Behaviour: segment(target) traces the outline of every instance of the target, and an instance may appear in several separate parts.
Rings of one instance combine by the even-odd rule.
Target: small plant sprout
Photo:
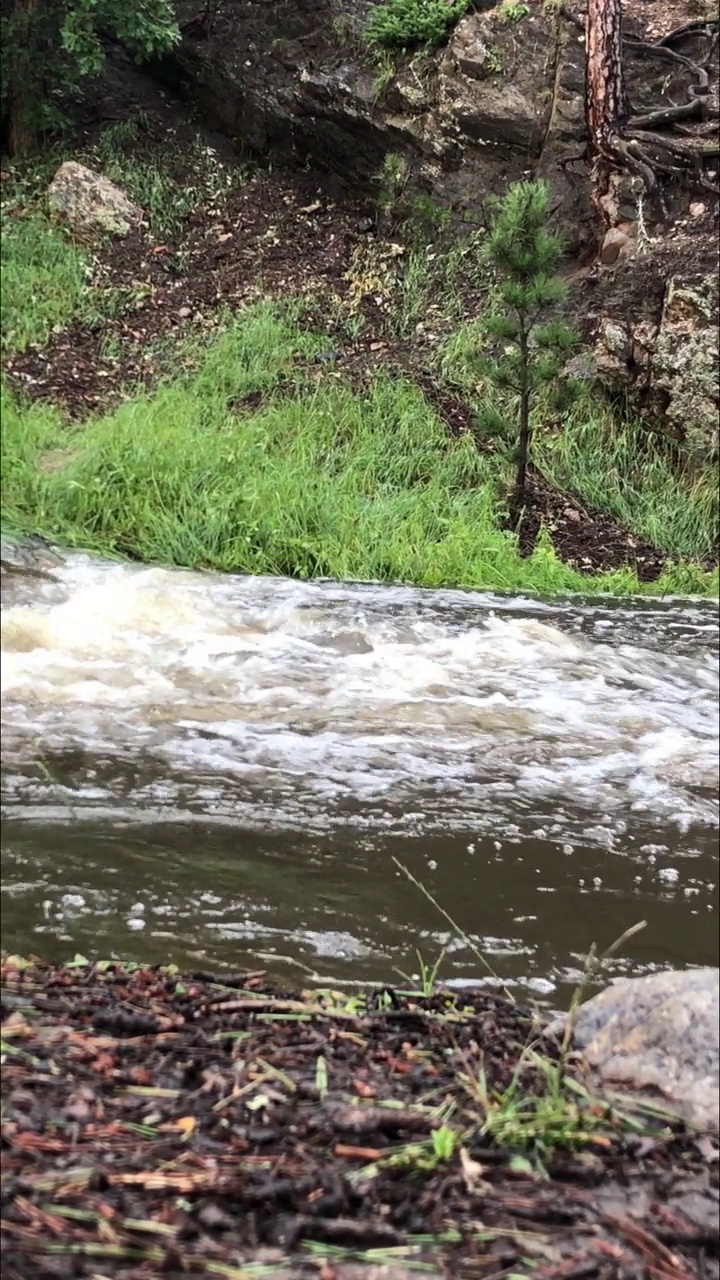
[[[316,1085],[320,1099],[324,1100],[327,1095],[328,1089],[328,1072],[326,1059],[321,1055],[317,1058],[316,1065]]]
[[[508,25],[520,22],[524,18],[528,15],[530,11],[527,4],[507,2],[501,4],[497,11],[497,16],[500,21]]]
[[[418,948],[415,953],[418,961],[419,974],[411,976],[399,970],[396,971],[410,984],[419,983],[420,994],[425,998],[429,998],[436,992],[438,984],[438,974],[444,958],[447,952],[447,948],[443,948],[435,963],[431,965],[425,961]]]
[[[484,251],[499,278],[495,304],[482,319],[480,330],[485,343],[476,358],[476,368],[497,390],[510,391],[518,397],[518,414],[515,450],[515,480],[510,502],[510,517],[517,522],[525,502],[532,433],[531,412],[535,398],[541,389],[561,388],[562,365],[577,340],[574,331],[553,315],[564,301],[567,290],[563,281],[554,275],[563,254],[562,236],[549,230],[549,191],[545,182],[521,182],[513,185],[500,203]],[[480,431],[507,441],[507,416],[495,404],[486,401],[477,418]],[[563,406],[558,394],[558,408]]]
[[[452,1157],[455,1151],[458,1140],[458,1136],[455,1131],[445,1124],[432,1132],[432,1143],[433,1153],[439,1162],[448,1162]]]

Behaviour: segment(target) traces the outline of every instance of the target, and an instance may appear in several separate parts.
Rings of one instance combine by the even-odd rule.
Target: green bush
[[[440,45],[447,37],[449,31],[470,9],[472,0],[429,0],[387,0],[387,4],[375,5],[371,10],[366,35],[371,44],[385,48],[403,50],[420,45]]]

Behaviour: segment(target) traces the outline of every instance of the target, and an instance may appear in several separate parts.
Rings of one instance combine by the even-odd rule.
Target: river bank
[[[286,177],[240,167],[226,143],[198,132],[172,100],[147,87],[144,106],[109,127],[98,124],[81,131],[71,151],[55,152],[39,165],[8,169],[3,186],[4,362],[3,517],[18,529],[59,538],[64,544],[155,563],[244,572],[545,592],[594,590],[619,594],[716,594],[717,484],[712,466],[700,470],[675,444],[615,419],[613,407],[587,394],[562,421],[540,407],[532,495],[519,536],[507,529],[508,459],[475,434],[475,413],[486,391],[472,371],[473,325],[488,292],[478,256],[483,228],[452,236],[431,202],[402,218],[392,206],[392,174],[379,174],[377,202],[335,196],[310,175]],[[72,239],[44,214],[44,190],[59,160],[70,153],[117,180],[146,211],[145,226],[124,239],[93,246]]]
[[[62,969],[5,955],[2,966],[4,1269],[12,1277],[186,1275],[313,1277],[329,1280],[427,1275],[494,1277],[532,1275],[546,1280],[637,1275],[673,1280],[717,1276],[717,1238],[701,1207],[714,1174],[709,1141],[665,1115],[625,1103],[601,1104],[556,1041],[542,1040],[534,1011],[488,994],[378,990],[355,995],[327,990],[283,991],[270,988],[261,972],[233,976],[77,960]]]

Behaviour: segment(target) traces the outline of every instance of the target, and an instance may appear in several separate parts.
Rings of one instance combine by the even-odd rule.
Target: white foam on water
[[[494,815],[512,802],[553,801],[584,813],[606,812],[617,825],[632,812],[652,812],[680,828],[718,823],[718,672],[711,609],[696,603],[647,605],[503,602],[488,596],[235,578],[111,564],[71,555],[31,602],[7,603],[1,617],[2,722],[6,799],[33,801],[51,782],[26,775],[34,752],[51,756],[78,750],[106,764],[91,794],[75,793],[75,810],[118,801],[118,781],[109,765],[155,762],[159,795],[151,796],[153,781],[123,783],[127,805],[186,809],[189,786],[197,809],[216,819],[269,802],[276,818],[319,815],[326,821],[349,800],[372,821],[372,806],[387,803],[394,815],[417,808],[425,824]]]

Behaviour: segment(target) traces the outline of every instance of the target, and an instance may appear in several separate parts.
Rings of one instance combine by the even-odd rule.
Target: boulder
[[[720,1126],[720,969],[700,968],[688,970],[660,972],[630,980],[620,980],[579,1007],[574,1030],[573,1047],[581,1051],[585,1060],[603,1085],[660,1102],[700,1128],[717,1130]],[[559,1019],[547,1029],[550,1034],[562,1035],[567,1019]]]
[[[591,291],[578,290],[571,298],[574,319],[587,347],[569,363],[568,373],[598,381],[613,394],[625,397],[641,418],[652,428],[683,444],[700,465],[717,458],[720,415],[720,365],[719,322],[720,251],[718,241],[677,227],[672,239],[657,238],[606,266],[600,263],[593,274]]]
[[[75,161],[68,161],[61,165],[49,186],[48,197],[50,207],[78,230],[101,232],[125,237],[142,219],[142,210],[130,200],[121,189],[104,176]]]
[[[693,287],[674,276],[668,281],[664,296],[661,318],[650,361],[650,386],[662,397],[664,417],[673,434],[684,441],[690,451],[703,460],[717,457],[720,408],[718,393],[718,369],[720,365],[720,346],[718,326],[717,286],[718,278],[716,272]]]

